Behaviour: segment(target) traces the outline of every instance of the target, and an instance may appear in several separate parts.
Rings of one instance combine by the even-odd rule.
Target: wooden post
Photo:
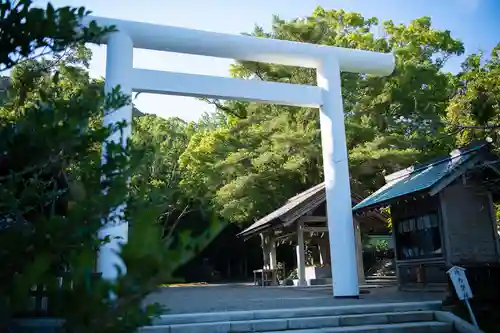
[[[359,222],[356,218],[353,219],[354,225],[356,244],[357,260],[358,278],[358,282],[360,285],[365,283],[364,267],[363,260],[363,253],[361,236],[361,232]]]
[[[297,222],[297,242],[296,253],[297,257],[298,277],[298,285],[303,286],[307,284],[305,280],[305,250],[304,237],[303,222],[299,220]]]
[[[276,241],[274,235],[270,234],[268,237],[268,241],[269,261],[269,267],[272,271],[272,280],[271,284],[276,286],[277,282],[277,266],[276,245]]]

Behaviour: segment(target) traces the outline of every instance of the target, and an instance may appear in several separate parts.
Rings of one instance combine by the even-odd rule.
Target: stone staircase
[[[297,308],[245,311],[234,311],[211,313],[198,313],[165,315],[155,321],[154,325],[142,328],[140,332],[147,333],[241,333],[245,332],[294,333],[332,333],[336,332],[379,333],[395,333],[399,332],[410,333],[458,333],[480,332],[467,323],[447,312],[441,312],[441,302],[416,302],[414,303],[389,303],[346,306]]]
[[[396,286],[398,285],[396,276],[366,276],[365,279],[364,287],[376,287],[374,286],[381,287],[385,287]]]

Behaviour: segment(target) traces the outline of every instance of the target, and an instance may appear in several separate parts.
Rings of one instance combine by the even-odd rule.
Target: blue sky
[[[481,49],[489,51],[500,39],[498,32],[500,28],[500,1],[496,0],[251,0],[63,0],[52,0],[55,6],[66,5],[83,6],[92,11],[94,15],[131,20],[235,34],[251,31],[256,24],[269,28],[272,15],[276,14],[283,18],[290,18],[309,15],[316,6],[320,5],[327,9],[341,9],[359,12],[366,17],[374,16],[382,20],[390,19],[397,23],[406,23],[415,18],[423,16],[431,16],[435,28],[451,30],[452,35],[465,43],[467,53],[475,52]],[[206,57],[140,50],[134,50],[134,67],[221,76],[227,76],[230,60]],[[211,106],[192,98],[141,94],[136,101],[138,108],[144,112],[157,114],[164,117],[177,116],[187,120],[195,120],[205,111],[213,110]],[[96,76],[105,76],[105,46],[92,47],[94,56],[91,66],[91,75]],[[454,71],[458,69],[459,62],[449,63],[448,69]],[[41,6],[48,1],[34,1]]]

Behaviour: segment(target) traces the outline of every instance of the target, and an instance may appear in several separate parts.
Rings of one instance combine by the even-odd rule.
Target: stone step
[[[429,322],[405,323],[378,325],[369,325],[346,327],[333,327],[318,329],[294,330],[267,332],[265,333],[287,333],[285,332],[293,333],[342,333],[346,332],[365,333],[453,333],[453,326],[452,324],[433,321]]]
[[[294,328],[286,328],[276,327],[272,330],[268,330],[263,327],[256,327],[249,329],[242,327],[234,327],[220,323],[207,323],[196,325],[190,325],[186,324],[182,325],[168,326],[157,326],[144,328],[139,331],[146,333],[258,333],[283,333],[287,332],[292,333],[334,333],[341,332],[376,333],[446,333],[453,333],[453,324],[435,321],[422,321],[417,322],[382,324],[373,324],[353,326],[334,326],[324,327]]]
[[[374,280],[372,279],[379,280],[386,280],[395,281],[397,280],[397,276],[395,275],[370,275],[364,278],[367,280]]]
[[[367,325],[393,324],[411,322],[430,322],[434,320],[434,315],[432,311],[416,311],[412,312],[403,312],[379,313],[338,316],[327,316],[305,317],[284,318],[251,320],[201,323],[189,323],[173,325],[164,325],[148,328],[146,331],[150,333],[158,333],[162,332],[171,333],[218,333],[241,332],[264,332],[309,329],[319,329],[335,327],[347,327]]]
[[[230,311],[224,312],[202,313],[176,314],[164,315],[154,320],[153,325],[173,325],[203,323],[226,322],[273,319],[280,319],[314,317],[340,316],[361,314],[364,315],[376,313],[408,312],[421,311],[437,311],[441,309],[442,305],[442,301],[430,301],[426,302],[388,303],[370,304],[343,306],[321,307],[289,308],[285,309],[258,310],[248,311]]]
[[[397,285],[397,281],[396,280],[382,279],[368,279],[365,281],[366,285],[377,284],[386,285]]]

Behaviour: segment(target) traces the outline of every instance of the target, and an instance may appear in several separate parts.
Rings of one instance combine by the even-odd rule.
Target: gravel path
[[[371,289],[369,294],[362,294],[359,300],[353,299],[333,299],[331,287],[298,288],[294,287],[269,287],[265,288],[240,284],[226,285],[212,285],[196,287],[166,287],[149,296],[147,302],[158,302],[166,306],[171,314],[176,313],[189,313],[246,310],[288,308],[318,306],[336,306],[356,304],[427,301],[442,300],[446,297],[443,293],[429,292],[402,292],[393,287]]]

